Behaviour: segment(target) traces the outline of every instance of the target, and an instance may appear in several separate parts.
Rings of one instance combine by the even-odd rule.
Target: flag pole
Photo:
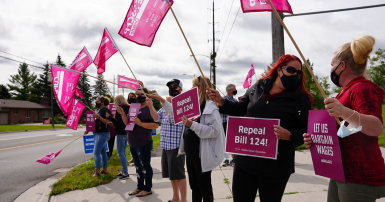
[[[143,93],[148,94],[144,92],[142,85],[140,85],[140,84],[132,70],[128,64],[125,58],[121,52],[119,48],[119,52],[123,58],[126,64],[130,70],[136,81],[140,87],[143,92]]]
[[[82,136],[80,136],[74,140],[69,143],[60,150],[62,150],[74,142],[80,138],[84,136],[83,134]]]
[[[166,0],[167,3],[179,27],[186,42],[193,57],[196,63],[203,78],[205,78],[204,74],[203,73],[196,58],[194,53],[188,41],[180,24],[168,0]],[[204,79],[205,82],[208,87],[209,87],[209,86],[208,82]],[[218,102],[214,101],[217,107],[218,108],[219,108],[217,103]]]
[[[298,46],[282,19],[279,15],[277,11],[271,1],[272,0],[267,0],[273,10],[273,11],[283,27],[299,53],[304,63],[311,75],[316,84],[320,91],[324,99],[328,98],[327,97],[325,93],[314,74],[308,63]],[[335,117],[336,121],[340,126],[340,122],[338,118],[339,117]]]
[[[114,99],[114,98],[105,80],[104,81],[104,82],[112,98]],[[104,77],[101,73],[102,79],[104,79]]]

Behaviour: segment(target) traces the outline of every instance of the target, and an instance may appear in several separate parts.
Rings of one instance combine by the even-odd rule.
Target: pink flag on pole
[[[71,113],[68,117],[67,119],[66,126],[74,130],[77,130],[79,119],[80,121],[80,117],[86,105],[76,99],[74,99],[72,107]]]
[[[105,28],[104,31],[102,39],[96,56],[95,55],[94,63],[99,69],[101,65],[102,65],[114,54],[118,51],[120,50],[114,41],[107,28]]]
[[[60,154],[63,149],[59,150],[58,152],[49,154],[41,158],[36,161],[37,162],[44,164],[48,164]]]
[[[267,0],[241,0],[241,3],[242,9],[244,13],[253,12],[262,12],[264,11],[273,12],[273,11],[270,5]],[[289,3],[287,0],[271,0],[272,3],[277,11],[277,12],[284,13],[289,13],[293,14],[293,12]]]
[[[80,88],[78,87],[80,86],[77,86],[75,91],[75,95],[78,97],[84,98],[84,95],[82,93]]]
[[[71,105],[73,101],[74,96],[77,84],[80,77],[80,74],[67,69],[54,66],[51,66],[53,89],[56,101],[66,117],[67,116],[72,113],[71,112],[72,110]]]
[[[101,74],[105,72],[105,63],[101,64],[103,65],[98,66],[97,70],[97,74]]]
[[[137,82],[135,79],[128,78],[120,75],[118,75],[118,84],[119,84],[118,88],[125,88],[121,86],[126,86],[128,88],[135,90],[140,88],[140,84],[139,86]],[[141,81],[138,82],[141,83]]]
[[[255,75],[254,67],[252,63],[251,66],[251,67],[249,71],[245,81],[243,85],[244,88],[249,88],[251,86],[252,82],[252,76]]]
[[[119,36],[120,35],[128,40],[141,45],[151,47],[156,34],[164,18],[169,10],[169,7],[166,1],[152,0],[142,0],[140,1],[132,1],[131,5],[129,9],[119,32]],[[173,5],[173,1],[169,0],[170,4]]]
[[[85,70],[91,63],[92,65],[93,60],[91,56],[85,46],[76,57],[75,59],[72,63],[70,67],[70,69],[72,69],[81,72]]]

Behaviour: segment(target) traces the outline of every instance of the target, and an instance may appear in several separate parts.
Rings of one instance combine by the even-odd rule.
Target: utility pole
[[[271,25],[272,31],[272,56],[273,54],[272,61],[273,59],[272,63],[274,63],[278,61],[279,57],[285,54],[284,39],[284,30],[282,26],[277,18],[273,12],[271,14],[271,19],[272,27]],[[279,14],[283,20],[284,16],[282,13],[281,13],[279,13]]]

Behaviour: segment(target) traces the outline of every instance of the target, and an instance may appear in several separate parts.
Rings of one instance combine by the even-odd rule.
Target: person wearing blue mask
[[[337,134],[339,137],[342,161],[346,182],[341,182],[336,180],[330,179],[328,191],[328,202],[342,202],[355,201],[370,202],[375,201],[380,198],[385,197],[385,166],[384,159],[378,144],[378,137],[383,133],[382,103],[384,91],[378,86],[364,77],[367,64],[375,43],[375,39],[370,36],[363,36],[341,46],[335,51],[334,56],[331,62],[331,79],[334,84],[343,90],[334,98],[328,98],[324,100],[325,106],[331,116],[338,117],[343,120]],[[304,141],[307,148],[311,148],[312,140],[308,134],[303,134]]]

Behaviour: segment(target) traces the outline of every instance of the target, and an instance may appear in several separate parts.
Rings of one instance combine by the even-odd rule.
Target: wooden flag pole
[[[104,81],[104,82],[112,98],[114,99],[113,95],[110,90],[105,80]],[[102,79],[104,79],[104,77],[102,74]]]
[[[271,0],[267,0],[273,10],[273,11],[278,19],[285,30],[296,48],[305,64],[312,77],[320,91],[324,99],[328,98],[327,97],[324,91],[318,81],[309,65],[306,60],[304,56],[298,46],[282,19],[272,3]],[[338,117],[335,117],[336,120],[339,125],[340,125],[340,121],[339,121]]]
[[[143,93],[148,94],[144,92],[142,85],[140,85],[140,84],[132,70],[128,64],[125,58],[119,49],[119,52],[123,58],[126,64],[130,70],[135,79],[143,92]]]
[[[72,141],[62,148],[62,150],[74,142],[80,138],[84,136],[83,134],[82,136],[80,136],[74,140]]]
[[[170,4],[168,0],[167,2],[169,7],[172,12],[173,15],[179,27],[186,42],[193,57],[203,78],[207,86],[210,87],[209,83],[207,82],[203,73],[195,56],[195,54],[194,54],[188,41],[180,24]],[[218,108],[219,108],[217,103],[218,102],[214,101],[217,107]]]

